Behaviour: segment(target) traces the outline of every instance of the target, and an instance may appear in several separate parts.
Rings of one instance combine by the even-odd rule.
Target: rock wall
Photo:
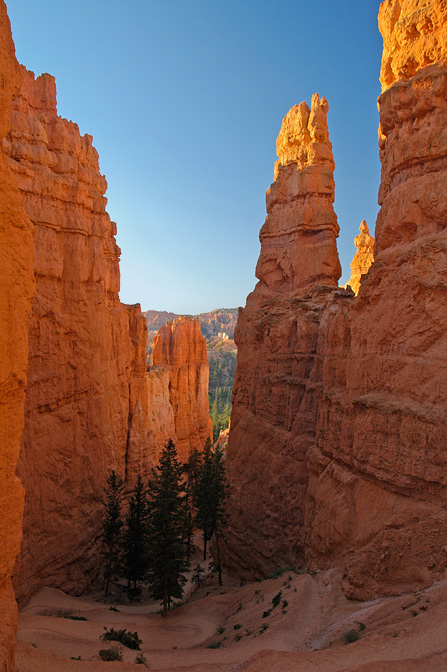
[[[228,470],[231,487],[231,522],[227,562],[240,573],[247,576],[265,574],[283,559],[289,565],[303,556],[304,508],[308,478],[307,453],[315,438],[316,397],[321,386],[322,368],[318,353],[319,325],[324,313],[332,303],[340,272],[336,243],[338,227],[332,204],[334,197],[333,160],[326,119],[328,103],[315,94],[310,111],[305,102],[292,108],[283,121],[276,145],[280,159],[275,168],[275,181],[266,195],[267,219],[260,232],[261,250],[256,272],[259,281],[239,316],[235,334],[238,351],[228,452]],[[349,298],[353,293],[340,291]]]
[[[51,585],[77,593],[82,592],[98,569],[98,544],[104,482],[110,470],[115,469],[125,478],[129,489],[139,469],[148,470],[156,461],[158,456],[149,438],[145,351],[147,328],[138,306],[126,306],[119,302],[119,250],[115,241],[116,228],[105,211],[106,180],[99,172],[98,155],[88,134],[81,137],[77,125],[57,116],[55,80],[49,74],[38,77],[22,68],[22,85],[13,105],[10,133],[4,146],[9,156],[9,165],[16,178],[25,209],[34,226],[34,267],[36,290],[29,322],[29,360],[25,423],[18,472],[26,488],[26,496],[19,595],[24,599],[41,585]]]
[[[0,0],[0,138],[2,142],[0,150],[0,238],[1,260],[0,324],[0,568],[0,672],[14,671],[14,654],[17,623],[17,609],[13,587],[18,569],[18,557],[22,535],[22,522],[24,490],[16,474],[16,469],[24,420],[25,388],[28,354],[27,318],[31,305],[34,288],[33,261],[33,236],[32,225],[23,208],[15,179],[9,167],[4,150],[4,138],[9,132],[11,116],[11,104],[20,87],[21,74],[16,60],[9,22],[4,1]]]
[[[280,280],[289,298],[289,306],[267,297],[261,282],[248,299],[237,328],[238,360],[228,458],[234,512],[227,550],[229,564],[250,575],[264,573],[276,565],[305,563],[312,568],[338,566],[348,595],[362,599],[409,590],[444,576],[447,564],[446,535],[447,385],[443,362],[447,348],[447,133],[446,4],[441,0],[387,1],[381,4],[379,19],[384,41],[379,141],[382,170],[374,263],[362,281],[358,297],[340,290],[329,290],[317,311],[315,297],[323,292],[316,284],[306,297],[297,292],[291,297],[288,283]],[[243,538],[243,530],[248,529],[248,543]],[[280,249],[277,267],[284,257]]]
[[[202,449],[208,437],[212,440],[212,424],[209,416],[208,395],[209,366],[207,361],[206,340],[201,334],[199,318],[192,319],[183,317],[167,323],[159,331],[153,342],[151,374],[161,376],[163,371],[167,372],[170,404],[173,412],[175,436],[168,437],[175,441],[180,462],[186,462],[192,448]],[[169,427],[169,418],[165,426]]]

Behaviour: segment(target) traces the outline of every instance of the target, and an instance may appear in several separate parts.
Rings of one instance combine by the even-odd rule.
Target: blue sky
[[[141,304],[142,309],[168,310],[180,313],[198,313],[221,307],[243,306],[256,281],[254,271],[259,251],[258,234],[265,217],[265,192],[272,182],[276,139],[282,120],[290,107],[317,92],[329,100],[329,131],[334,150],[336,193],[335,207],[341,230],[338,244],[345,282],[349,277],[349,265],[355,251],[353,240],[364,217],[374,229],[380,173],[377,144],[379,77],[382,42],[377,27],[378,0],[321,0],[317,3],[298,0],[58,0],[7,0],[18,60],[36,73],[49,72],[56,77],[59,114],[78,123],[82,133],[92,134],[100,156],[100,166],[108,181],[108,212],[118,227],[117,241],[121,248],[121,301]]]

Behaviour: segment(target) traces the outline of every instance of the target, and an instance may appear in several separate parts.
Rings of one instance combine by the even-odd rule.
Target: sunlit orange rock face
[[[316,399],[321,384],[322,364],[317,352],[319,341],[319,325],[329,305],[333,303],[340,273],[336,242],[338,227],[332,204],[334,194],[333,161],[327,126],[327,101],[314,95],[310,110],[305,102],[293,107],[284,119],[277,143],[279,159],[275,170],[276,180],[267,193],[267,218],[260,234],[261,250],[256,272],[259,281],[240,313],[235,333],[238,355],[228,453],[228,469],[231,486],[231,520],[228,563],[242,574],[263,574],[283,560],[301,557],[303,535],[305,498],[308,480],[307,455],[309,448],[315,441]],[[341,290],[348,300],[352,293]]]
[[[275,180],[266,195],[267,218],[260,232],[261,251],[256,270],[256,275],[262,284],[280,294],[300,291],[318,284],[336,286],[341,273],[336,244],[339,228],[332,204],[334,200],[334,181],[333,177],[334,163],[327,125],[328,104],[326,99],[314,94],[310,109],[305,101],[291,108],[283,121],[277,141],[278,160],[275,166]]]
[[[16,469],[24,420],[25,387],[28,355],[27,319],[34,290],[32,225],[23,208],[15,179],[10,170],[2,143],[0,150],[0,238],[1,260],[0,323],[0,659],[0,670],[8,672],[14,670],[14,654],[17,623],[17,608],[12,585],[18,569],[18,557],[22,535],[22,521],[24,490],[16,474]],[[0,68],[2,85],[0,89],[0,140],[9,132],[12,100],[19,90],[21,79],[20,71],[15,56],[9,23],[4,2],[0,0]]]
[[[321,291],[316,285],[305,300],[298,292],[280,305],[257,286],[241,316],[236,332],[238,359],[228,457],[233,515],[227,544],[227,563],[247,575],[266,573],[275,566],[302,563],[310,567],[338,567],[347,594],[358,599],[406,591],[443,577],[446,569],[447,389],[444,361],[447,348],[447,100],[447,71],[443,41],[447,29],[444,2],[389,2],[381,4],[380,23],[384,38],[384,64],[381,72],[393,72],[379,100],[382,176],[379,198],[381,207],[376,226],[375,261],[363,279],[358,298],[340,289],[325,294],[325,304],[314,300]],[[415,57],[417,53],[434,55],[429,65]],[[406,25],[408,39],[399,51],[399,41]],[[423,37],[411,27],[430,26]]]
[[[13,105],[10,132],[4,145],[27,213],[34,225],[34,267],[36,290],[29,321],[29,361],[25,424],[18,472],[25,486],[26,494],[19,595],[24,598],[41,585],[52,585],[80,594],[98,568],[98,546],[104,482],[111,469],[117,469],[130,488],[138,470],[148,471],[157,458],[148,438],[145,347],[148,328],[138,306],[126,306],[119,302],[119,250],[115,241],[116,228],[105,211],[106,179],[99,173],[98,156],[89,135],[81,137],[77,125],[57,116],[55,80],[48,74],[38,78],[22,68],[23,83]]]
[[[186,462],[192,448],[202,449],[208,437],[212,440],[212,424],[209,416],[208,395],[209,366],[207,361],[206,340],[201,334],[200,320],[181,317],[171,322],[166,323],[158,332],[154,339],[153,344],[150,375],[162,377],[167,375],[169,398],[174,423],[175,435],[167,436],[175,441],[180,462]],[[166,429],[172,421],[167,417],[163,421]],[[159,390],[163,383],[161,379]]]
[[[354,242],[357,250],[350,267],[351,269],[351,275],[348,284],[357,296],[361,283],[361,277],[367,273],[374,260],[374,238],[370,235],[368,226],[365,220],[362,220],[360,227],[360,234],[355,237]]]

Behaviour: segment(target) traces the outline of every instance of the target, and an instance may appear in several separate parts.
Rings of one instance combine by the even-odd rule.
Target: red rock
[[[80,594],[98,570],[99,548],[95,541],[99,535],[104,482],[111,469],[121,473],[130,489],[138,471],[147,474],[159,456],[149,428],[145,349],[147,334],[146,324],[138,306],[125,306],[119,302],[119,249],[115,241],[116,227],[105,212],[106,179],[99,173],[98,156],[89,135],[81,137],[77,125],[57,116],[55,81],[49,74],[38,77],[22,68],[23,84],[13,106],[11,131],[8,140],[9,164],[16,177],[25,209],[35,227],[34,262],[36,291],[29,322],[29,363],[25,426],[18,472],[25,485],[26,495],[19,596],[25,598],[41,585],[50,585]]]
[[[445,121],[447,115],[446,8],[444,1],[387,2],[382,4],[380,18],[384,37],[383,92],[379,100],[382,177],[379,198],[381,207],[376,226],[375,261],[364,278],[358,298],[340,289],[323,292],[317,286],[307,294],[290,292],[288,279],[277,277],[287,295],[287,302],[256,288],[240,317],[236,333],[238,359],[227,461],[231,483],[231,522],[227,550],[227,563],[248,576],[258,575],[278,566],[304,564],[311,568],[337,567],[343,577],[345,592],[351,597],[365,599],[407,591],[429,584],[445,575],[447,524],[445,507],[447,447],[447,391],[444,361],[447,348],[447,141]],[[398,47],[405,29],[409,40]],[[282,249],[278,249],[278,268],[282,263]],[[432,54],[428,65],[423,54]]]
[[[362,275],[368,273],[370,267],[374,260],[374,239],[369,233],[369,229],[365,220],[362,220],[359,228],[361,233],[354,240],[357,250],[350,267],[351,269],[351,275],[346,287],[348,284],[357,296],[360,288]]]
[[[260,281],[276,292],[296,292],[322,283],[336,288],[341,272],[336,245],[339,228],[333,208],[334,194],[334,181],[333,177],[334,163],[327,125],[328,102],[316,94],[312,98],[311,110],[305,102],[294,106],[285,117],[277,140],[277,151],[279,158],[275,165],[275,180],[266,195],[267,217],[260,233],[261,251],[256,270],[256,275]]]
[[[200,320],[182,317],[164,325],[159,331],[153,342],[151,373],[161,369],[167,371],[169,383],[169,397],[173,412],[175,428],[175,436],[171,436],[175,442],[180,461],[186,462],[192,448],[202,449],[208,437],[212,440],[212,424],[209,417],[208,392],[209,366],[207,360],[206,342],[200,331]]]
[[[9,133],[12,101],[20,86],[21,76],[15,56],[10,27],[4,2],[0,0],[0,61],[1,67],[0,112],[0,213],[1,281],[0,304],[0,533],[0,669],[4,672],[11,672],[15,669],[14,662],[15,640],[17,625],[17,609],[13,588],[18,568],[18,557],[22,535],[22,521],[24,490],[16,474],[16,469],[24,420],[25,391],[28,354],[27,317],[30,309],[34,289],[32,225],[23,208],[15,179],[10,170],[4,150],[5,136]]]

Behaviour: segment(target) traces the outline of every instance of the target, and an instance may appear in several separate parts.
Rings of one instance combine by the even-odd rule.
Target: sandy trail
[[[386,598],[365,603],[348,601],[341,592],[338,577],[332,573],[323,573],[315,577],[287,573],[277,578],[240,587],[203,587],[185,604],[172,611],[165,619],[157,612],[158,604],[117,606],[119,612],[111,611],[108,605],[86,598],[75,598],[53,589],[44,589],[35,595],[20,615],[16,671],[21,672],[58,672],[145,669],[134,664],[136,652],[123,647],[123,662],[102,662],[97,653],[110,644],[98,640],[105,628],[124,628],[138,633],[151,670],[176,670],[202,672],[250,671],[307,672],[430,672],[447,670],[447,581],[426,590],[394,598]],[[87,621],[44,615],[70,609],[73,615],[85,617]],[[344,636],[351,629],[359,631],[359,640],[346,646]],[[82,660],[70,660],[79,656]]]

